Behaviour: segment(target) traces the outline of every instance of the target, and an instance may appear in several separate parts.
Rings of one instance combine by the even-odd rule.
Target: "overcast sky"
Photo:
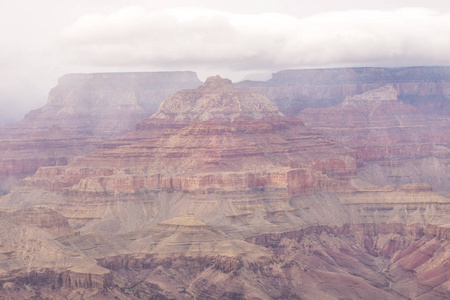
[[[290,0],[188,1],[174,0],[156,1],[110,0],[106,1],[84,0],[0,0],[0,125],[20,119],[25,113],[46,103],[49,90],[56,85],[58,77],[66,73],[138,71],[191,70],[197,72],[202,81],[209,75],[219,74],[237,81],[247,78],[264,78],[281,69],[358,66],[379,66],[450,65],[450,0],[408,1],[318,0],[310,1]]]

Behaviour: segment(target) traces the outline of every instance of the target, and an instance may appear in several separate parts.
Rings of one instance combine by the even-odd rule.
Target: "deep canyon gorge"
[[[450,67],[369,68],[287,70],[274,73],[268,81],[246,81],[235,83],[219,76],[211,76],[203,84],[194,72],[75,74],[64,75],[50,92],[47,105],[29,113],[17,124],[0,129],[0,299],[423,299],[450,299]]]

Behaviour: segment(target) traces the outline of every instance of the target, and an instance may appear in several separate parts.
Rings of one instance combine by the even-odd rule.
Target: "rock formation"
[[[356,166],[355,153],[339,144],[326,139],[316,132],[305,128],[302,122],[295,118],[284,117],[268,99],[253,92],[234,88],[229,80],[212,77],[199,89],[182,91],[167,99],[161,104],[160,108],[152,117],[138,125],[136,131],[127,135],[129,144],[115,147],[104,147],[84,157],[74,160],[67,166],[42,168],[33,176],[24,181],[24,185],[41,187],[53,192],[65,191],[78,197],[101,194],[104,198],[113,201],[117,194],[129,194],[139,198],[142,193],[165,192],[187,192],[202,195],[213,193],[221,194],[246,193],[265,187],[281,192],[277,199],[315,190],[336,191],[351,189],[345,181],[354,173]],[[168,129],[155,138],[153,128],[147,124],[161,124],[155,127]],[[146,128],[151,129],[145,139]],[[238,201],[244,206],[246,201]]]
[[[430,184],[436,189],[447,193],[449,184],[450,146],[450,116],[440,114],[424,114],[418,108],[402,102],[397,99],[397,92],[390,84],[359,95],[346,98],[342,104],[333,107],[317,109],[305,109],[298,115],[308,127],[320,130],[325,136],[338,141],[358,151],[358,158],[364,161],[364,167],[358,171],[365,179],[378,184],[402,184],[420,182],[425,182]]]
[[[181,89],[199,86],[201,83],[194,72],[157,72],[155,73],[121,73],[99,74],[69,74],[60,78],[56,87],[50,91],[48,102],[44,107],[30,112],[23,120],[12,126],[0,129],[0,194],[9,190],[10,183],[32,174],[41,166],[65,165],[70,158],[86,154],[93,150],[102,142],[108,139],[119,136],[133,129],[136,123],[148,117],[155,112],[160,103],[164,98]]]
[[[43,167],[0,198],[1,215],[0,274],[0,295],[4,297],[91,299],[187,299],[450,299],[449,277],[450,271],[448,243],[450,202],[444,185],[448,182],[448,120],[445,114],[427,117],[418,108],[398,101],[398,91],[392,84],[357,95],[352,95],[336,107],[304,110],[300,118],[283,116],[269,99],[252,89],[235,88],[226,78],[210,77],[201,88],[179,91],[164,101],[153,116],[139,123],[132,132],[107,142],[87,155],[71,159],[66,165]]]
[[[58,85],[50,91],[47,104],[41,108],[30,112],[23,120],[12,126],[0,130],[0,137],[18,137],[43,130],[55,125],[67,130],[82,134],[106,138],[117,137],[133,129],[136,123],[152,115],[157,109],[162,100],[179,90],[187,88],[193,88],[202,84],[194,72],[150,72],[146,73],[109,73],[87,74],[68,74],[61,77],[58,81]]]
[[[303,109],[312,107],[317,108],[338,105],[348,96],[354,96],[382,86],[388,84],[392,85],[397,92],[399,100],[412,105],[427,113],[433,112],[446,115],[450,114],[450,67],[415,67],[393,68],[375,68],[371,67],[326,69],[292,70],[280,71],[272,75],[272,79],[265,82],[242,82],[237,86],[250,87],[259,91],[278,105],[280,111],[288,115],[296,115]]]
[[[4,185],[0,190],[5,192],[10,189],[6,186],[9,179],[17,178],[19,179],[34,173],[40,166],[63,165],[67,164],[70,158],[86,154],[95,149],[95,145],[101,142],[102,139],[79,134],[64,130],[60,127],[56,125],[45,130],[30,134],[20,139],[5,139],[0,141],[0,151],[1,155],[0,162],[0,180]]]

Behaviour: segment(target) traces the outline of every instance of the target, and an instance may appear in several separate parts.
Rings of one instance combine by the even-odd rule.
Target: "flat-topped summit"
[[[231,80],[222,78],[219,76],[214,76],[207,79],[204,86],[191,90],[183,90],[164,100],[159,109],[150,119],[164,119],[168,121],[181,122],[204,121],[210,120],[219,121],[234,121],[237,117],[246,116],[255,119],[261,119],[265,117],[276,116],[282,115],[279,111],[275,104],[258,92],[247,89],[239,89],[234,87]]]

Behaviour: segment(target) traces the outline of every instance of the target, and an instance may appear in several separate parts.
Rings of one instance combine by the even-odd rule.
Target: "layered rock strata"
[[[20,122],[12,126],[0,129],[0,194],[8,191],[10,186],[18,179],[31,175],[41,166],[50,166],[67,164],[70,158],[87,154],[107,139],[119,136],[133,129],[135,124],[153,114],[162,100],[179,89],[196,87],[201,84],[194,72],[157,72],[155,73],[121,73],[99,74],[71,74],[61,77],[56,87],[50,91],[48,102],[44,107],[31,112]]]
[[[299,118],[283,116],[269,100],[254,91],[236,88],[227,80],[212,76],[203,87],[179,92],[165,100],[153,116],[139,124],[133,132],[112,141],[86,156],[73,159],[65,166],[43,167],[0,200],[5,215],[16,214],[18,224],[32,224],[33,232],[45,232],[46,252],[59,254],[43,258],[35,254],[32,263],[25,259],[3,260],[4,272],[0,280],[0,294],[7,296],[21,293],[22,297],[134,299],[148,298],[163,299],[344,299],[444,299],[450,297],[449,281],[448,228],[450,221],[450,201],[441,193],[436,193],[433,184],[404,182],[392,184],[387,169],[382,169],[398,162],[398,158],[414,162],[431,158],[445,162],[445,144],[436,145],[426,134],[445,137],[445,132],[433,129],[434,123],[426,130],[414,127],[410,119],[415,118],[425,127],[429,120],[418,113],[417,109],[398,102],[395,89],[390,86],[359,96],[348,98],[342,106],[361,113],[361,118],[354,118],[356,136],[363,136],[358,127],[364,124],[378,136],[386,137],[386,147],[399,146],[399,152],[385,151],[380,159],[351,144],[343,145],[352,128],[330,128],[335,135],[324,137],[319,130],[307,128]],[[31,237],[24,244],[3,232],[9,242],[2,246],[2,255],[9,256],[11,251],[22,253],[23,244],[36,245]],[[405,151],[404,139],[412,145],[429,143],[434,150],[420,154]],[[51,209],[63,231],[55,231],[50,218],[35,219],[39,209]],[[366,109],[379,112],[377,117],[367,120]],[[402,113],[394,121],[390,120],[393,107]],[[379,170],[371,173],[371,163],[377,163]],[[318,113],[315,118],[320,125],[324,118]],[[58,280],[67,274],[74,276],[69,280]],[[40,271],[33,266],[43,265]],[[14,274],[12,266],[20,271]]]
[[[206,82],[205,86],[191,91],[182,91],[164,101],[155,115],[138,126],[137,141],[129,140],[130,144],[98,150],[83,158],[76,159],[67,167],[41,168],[36,175],[24,181],[29,185],[40,186],[52,191],[66,191],[78,195],[91,192],[109,195],[156,191],[179,191],[203,194],[221,191],[239,192],[267,186],[288,191],[288,195],[307,192],[318,188],[327,191],[350,189],[344,180],[354,173],[356,166],[355,153],[339,144],[326,139],[316,132],[306,129],[298,119],[284,117],[268,99],[253,92],[235,89],[229,80],[213,77]],[[165,127],[184,126],[180,129],[168,129],[157,138],[152,138],[152,130],[146,140],[142,138],[146,124],[161,124]]]
[[[42,206],[36,206],[24,209],[0,211],[1,219],[1,234],[2,241],[0,245],[0,294],[2,298],[33,297],[34,293],[29,289],[19,289],[28,286],[43,286],[50,289],[59,289],[96,288],[103,289],[111,285],[112,275],[110,271],[97,265],[96,261],[86,256],[78,249],[66,247],[57,240],[61,238],[76,235],[69,224],[67,218],[50,208]]]
[[[0,141],[0,182],[4,183],[1,189],[4,193],[10,189],[7,185],[7,179],[13,180],[13,178],[20,179],[35,172],[40,166],[59,165],[66,165],[72,157],[84,155],[95,149],[95,145],[101,142],[102,139],[74,133],[63,129],[55,125],[46,130],[31,134],[19,139],[6,139]]]
[[[450,118],[445,115],[435,115],[424,114],[418,109],[397,99],[397,92],[392,85],[387,85],[360,95],[346,98],[342,104],[328,108],[314,109],[305,109],[298,115],[307,126],[321,131],[325,136],[340,142],[358,151],[358,157],[367,165],[359,171],[366,180],[379,184],[402,184],[418,182],[425,182],[430,184],[437,190],[447,189],[450,160]],[[372,170],[371,178],[367,178],[368,173],[364,170]]]
[[[241,82],[238,86],[254,88],[276,103],[282,112],[289,115],[294,115],[306,108],[316,108],[332,106],[339,104],[348,96],[360,94],[387,84],[391,84],[397,92],[400,100],[414,106],[427,113],[433,112],[448,115],[450,111],[450,67],[437,67],[376,68],[372,67],[325,69],[285,70],[273,74],[271,79],[265,82]]]
[[[195,73],[185,72],[111,73],[83,74],[68,74],[61,77],[58,81],[58,85],[50,91],[47,104],[41,108],[30,112],[23,120],[12,126],[2,129],[0,137],[17,137],[44,130],[54,125],[73,132],[107,138],[119,136],[133,129],[136,123],[152,115],[157,109],[161,101],[178,90],[197,87],[202,84]]]
[[[53,288],[46,288],[47,282],[35,275],[28,280],[2,281],[0,290],[3,296],[31,296],[94,299],[101,297],[107,299],[139,299],[144,297],[164,299],[209,298],[231,299],[242,298],[269,298],[298,299],[306,298],[337,299],[344,297],[351,299],[401,299],[409,298],[422,299],[447,299],[449,294],[446,286],[448,275],[448,242],[445,229],[432,226],[393,224],[348,224],[342,227],[328,226],[312,226],[299,230],[257,235],[240,242],[230,241],[226,243],[214,242],[214,248],[205,247],[208,243],[202,242],[202,250],[191,248],[183,253],[176,248],[168,252],[155,248],[155,253],[139,253],[111,256],[99,259],[97,263],[115,275],[104,290],[93,284],[88,288],[68,288],[55,284]],[[196,244],[192,240],[203,236],[203,241],[210,238],[205,232],[177,232],[174,228],[170,238],[178,234],[177,245],[181,243],[181,236],[186,236],[185,243]],[[228,250],[231,245],[233,249],[243,249],[233,253]]]

